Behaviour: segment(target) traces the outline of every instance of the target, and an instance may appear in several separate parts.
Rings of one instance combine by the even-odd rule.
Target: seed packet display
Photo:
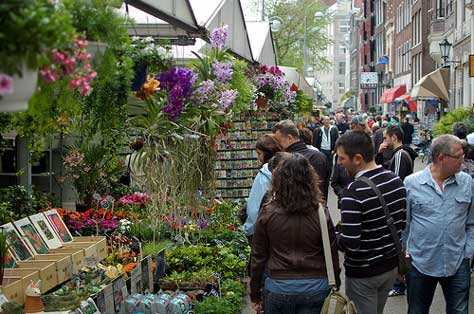
[[[47,219],[43,214],[37,214],[29,217],[30,220],[50,250],[51,249],[56,249],[62,246],[61,241],[55,232],[52,228]]]
[[[153,292],[153,276],[152,263],[151,256],[147,256],[141,261],[142,275],[142,282],[143,292],[147,292],[147,291],[151,293]]]
[[[7,236],[7,241],[10,245],[11,252],[16,259],[21,261],[28,260],[32,259],[33,255],[29,248],[25,243],[17,231],[12,223],[7,223],[1,227],[5,232]]]
[[[124,296],[124,292],[126,291],[126,287],[125,280],[121,277],[116,279],[113,283],[113,288],[114,304],[115,308],[114,313],[120,313],[122,306],[123,308],[125,298],[129,297],[128,296],[128,291]],[[123,288],[125,288],[125,291],[124,290]]]
[[[74,241],[73,240],[73,238],[61,217],[59,215],[56,209],[52,209],[43,213],[58,236],[62,242],[66,243]]]
[[[130,292],[131,294],[136,293],[141,293],[142,291],[142,272],[141,265],[139,262],[136,267],[131,271],[131,287]]]
[[[3,268],[5,269],[14,268],[16,264],[16,261],[10,249],[9,250],[8,248],[7,253],[3,260]]]
[[[114,285],[110,284],[103,289],[104,293],[105,303],[105,312],[102,313],[109,314],[114,314],[115,312],[114,303],[114,299],[113,286]]]
[[[23,237],[25,241],[29,246],[32,251],[36,254],[48,254],[48,249],[45,243],[31,222],[28,218],[24,218],[14,222],[14,224],[22,237]]]

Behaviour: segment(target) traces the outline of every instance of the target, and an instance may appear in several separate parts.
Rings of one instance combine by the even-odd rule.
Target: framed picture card
[[[141,263],[136,264],[138,265],[131,271],[130,279],[131,277],[131,287],[130,292],[131,294],[138,293],[142,293],[142,274]]]
[[[14,257],[18,260],[22,261],[32,259],[33,255],[32,253],[19,234],[12,223],[7,223],[0,227],[5,231],[7,237],[7,241],[10,245],[10,249]]]
[[[54,230],[59,237],[62,242],[65,243],[72,242],[73,240],[72,236],[69,231],[67,227],[62,219],[59,215],[56,209],[51,209],[43,213]]]
[[[25,241],[32,251],[36,254],[48,254],[48,249],[46,245],[37,231],[31,222],[27,217],[22,219],[14,222],[14,224],[22,237],[23,237]]]
[[[16,261],[10,249],[7,250],[7,254],[5,257],[3,261],[3,267],[4,269],[13,268],[16,266]]]
[[[55,232],[52,228],[47,219],[44,215],[40,213],[41,214],[36,214],[29,217],[30,220],[50,250],[51,249],[56,249],[62,246],[61,241]]]
[[[142,286],[143,290],[141,290],[145,293],[146,292],[152,293],[153,291],[153,278],[152,261],[151,256],[148,256],[141,260],[142,282]]]

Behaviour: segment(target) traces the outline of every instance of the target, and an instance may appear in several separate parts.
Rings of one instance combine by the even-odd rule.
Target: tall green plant
[[[435,136],[446,134],[452,134],[452,125],[457,122],[464,122],[469,126],[470,131],[474,131],[474,126],[472,122],[471,123],[469,117],[472,117],[471,110],[464,108],[458,108],[454,110],[449,112],[448,112],[442,116],[438,122],[434,126],[434,132]]]

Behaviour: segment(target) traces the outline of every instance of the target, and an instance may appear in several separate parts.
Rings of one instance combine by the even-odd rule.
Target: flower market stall
[[[23,63],[36,72],[37,85],[22,112],[0,114],[0,134],[12,133],[18,134],[0,145],[24,144],[26,158],[8,173],[20,179],[7,187],[0,186],[0,256],[3,261],[0,268],[1,308],[6,313],[39,312],[90,313],[239,313],[246,290],[246,281],[250,250],[239,221],[239,212],[256,172],[255,140],[281,119],[290,118],[308,104],[297,85],[290,83],[281,69],[274,65],[254,64],[248,40],[239,41],[234,25],[216,24],[226,10],[240,13],[239,28],[246,28],[239,2],[223,1],[219,3],[217,16],[196,12],[190,23],[208,28],[201,40],[208,42],[198,51],[193,51],[190,62],[174,60],[174,48],[167,39],[127,35],[131,21],[117,12],[121,1],[97,0],[65,0],[54,6],[47,0],[31,0],[14,14],[39,26],[38,47],[26,47],[40,55],[9,57],[7,66],[0,65],[0,79],[5,81],[5,88],[0,91],[1,103],[18,85],[12,77],[23,70]],[[53,32],[39,20],[28,15],[32,10],[48,14],[57,27]],[[0,48],[0,56],[11,56],[13,47]],[[56,37],[48,41],[42,31]],[[5,32],[0,21],[0,36]],[[0,10],[14,9],[1,5]]]

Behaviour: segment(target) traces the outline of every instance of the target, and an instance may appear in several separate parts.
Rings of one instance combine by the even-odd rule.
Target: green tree
[[[277,32],[273,32],[273,36],[277,57],[278,64],[303,69],[304,37],[304,20],[306,14],[307,26],[307,58],[308,66],[312,66],[316,70],[329,68],[330,62],[320,53],[333,41],[327,36],[326,27],[329,23],[331,18],[328,14],[325,4],[311,0],[265,0],[265,9],[264,16],[266,20],[272,17],[279,17],[283,21],[281,30]],[[251,8],[254,12],[256,11],[261,12],[262,6],[262,0],[249,0],[247,8]],[[323,13],[323,17],[318,19],[314,17],[317,11]]]

